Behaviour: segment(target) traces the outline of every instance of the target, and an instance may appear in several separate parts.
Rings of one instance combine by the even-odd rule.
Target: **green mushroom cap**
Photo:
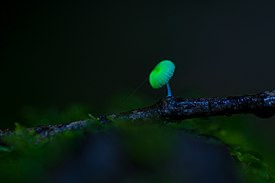
[[[168,60],[163,60],[155,66],[153,70],[151,72],[149,77],[149,81],[152,87],[155,89],[161,88],[163,85],[167,84],[173,75],[174,73],[175,68],[175,64],[172,61]]]

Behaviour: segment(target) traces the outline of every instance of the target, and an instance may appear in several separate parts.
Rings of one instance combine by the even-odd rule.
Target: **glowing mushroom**
[[[161,88],[162,86],[166,85],[167,89],[167,97],[171,97],[172,95],[171,89],[169,84],[169,80],[170,80],[174,73],[175,68],[175,64],[172,61],[168,60],[163,60],[155,66],[153,70],[151,72],[149,78],[150,85],[155,89]]]

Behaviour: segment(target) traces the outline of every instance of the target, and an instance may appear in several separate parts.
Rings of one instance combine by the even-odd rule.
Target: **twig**
[[[260,94],[229,97],[201,98],[191,99],[170,97],[159,100],[156,104],[146,107],[125,112],[110,115],[100,116],[97,120],[103,123],[119,120],[127,120],[131,121],[136,120],[150,120],[173,121],[179,121],[192,118],[218,116],[222,116],[224,115],[229,116],[233,114],[246,113],[254,114],[259,117],[266,118],[273,116],[275,113],[275,91],[267,91]],[[51,125],[29,128],[44,137],[52,136],[62,132],[76,130],[86,128],[89,122],[88,120],[83,120],[65,124]],[[8,130],[0,130],[0,137],[6,136],[12,134],[12,130],[6,129]]]
[[[146,119],[167,120],[181,120],[201,117],[222,116],[224,115],[229,116],[233,114],[244,113],[251,113],[263,118],[267,118],[273,116],[275,113],[275,91],[267,92],[269,91],[253,95],[236,96],[230,97],[201,98],[192,99],[178,98],[171,97],[162,99],[155,104],[151,106],[117,114],[107,116],[107,119],[114,120],[120,119],[131,120],[142,120]]]

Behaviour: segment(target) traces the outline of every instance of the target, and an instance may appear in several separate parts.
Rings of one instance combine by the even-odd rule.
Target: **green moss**
[[[19,182],[24,179],[27,182],[35,182],[43,180],[51,167],[55,167],[71,154],[75,148],[87,138],[87,135],[95,134],[117,134],[121,137],[120,142],[123,148],[127,153],[128,158],[132,158],[137,165],[144,167],[150,167],[152,169],[168,160],[172,152],[171,146],[174,142],[176,138],[175,134],[180,131],[190,133],[195,136],[204,136],[207,143],[216,144],[224,144],[238,163],[245,180],[249,182],[274,182],[273,175],[274,166],[270,164],[273,160],[263,156],[261,150],[253,142],[250,132],[249,125],[251,117],[239,115],[232,117],[219,117],[204,119],[195,119],[182,121],[181,123],[164,123],[157,121],[138,121],[134,122],[124,121],[119,121],[112,123],[100,123],[96,121],[94,116],[90,118],[89,127],[84,130],[63,133],[48,139],[43,138],[23,126],[16,124],[14,134],[3,139],[0,145],[0,177],[7,182]],[[70,118],[86,113],[84,111],[71,113]],[[165,174],[159,176],[172,181]],[[58,116],[53,118],[49,117],[46,119],[51,119],[58,118]],[[71,112],[66,113],[60,116],[65,116]],[[84,114],[88,117],[88,113]]]

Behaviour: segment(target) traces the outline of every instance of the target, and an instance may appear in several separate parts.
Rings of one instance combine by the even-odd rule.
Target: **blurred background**
[[[155,90],[151,88],[147,80],[151,69],[161,60],[170,58],[176,65],[176,70],[171,82],[174,95],[185,97],[207,97],[252,94],[267,90],[274,90],[275,44],[275,2],[266,0],[258,1],[192,1],[182,0],[160,1],[131,0],[119,1],[106,1],[75,1],[33,2],[29,1],[7,2],[0,6],[1,27],[0,74],[1,128],[13,128],[15,122],[28,126],[57,122],[54,117],[47,121],[37,121],[50,114],[60,116],[61,111],[67,111],[61,121],[68,122],[72,120],[85,119],[88,113],[95,115],[110,113],[150,105],[165,95],[165,89]],[[243,115],[247,122],[235,122],[232,126],[247,132],[257,147],[271,157],[274,151],[274,138],[275,118],[261,119],[248,115]],[[144,80],[145,82],[134,94],[130,95]],[[270,158],[270,163],[274,163],[275,159]]]
[[[57,1],[44,3],[38,2],[11,2],[1,5],[1,53],[0,57],[1,101],[1,125],[11,126],[16,121],[22,122],[22,111],[23,107],[48,108],[63,108],[72,104],[79,104],[87,106],[95,113],[104,113],[113,97],[119,95],[128,95],[146,79],[146,83],[135,93],[154,101],[165,95],[165,89],[153,90],[147,81],[149,73],[156,63],[163,59],[169,59],[175,62],[176,66],[175,74],[171,82],[173,91],[176,96],[184,96],[191,93],[209,97],[247,94],[274,89],[274,75],[275,21],[275,3],[271,1],[150,1],[141,0],[136,1]]]

